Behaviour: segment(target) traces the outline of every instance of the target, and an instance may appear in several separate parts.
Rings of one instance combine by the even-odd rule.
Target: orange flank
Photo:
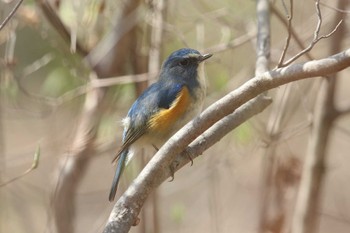
[[[176,98],[172,104],[169,109],[165,109],[161,110],[156,114],[154,115],[150,121],[150,130],[154,130],[159,131],[166,129],[170,129],[172,124],[173,124],[180,118],[181,118],[184,113],[189,105],[191,96],[187,87],[184,87],[178,94]]]

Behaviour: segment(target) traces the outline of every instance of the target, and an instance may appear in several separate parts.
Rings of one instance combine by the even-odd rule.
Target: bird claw
[[[168,181],[171,182],[174,180],[174,168],[171,164],[170,167],[169,167],[171,179]]]
[[[189,151],[185,150],[184,152],[190,161],[190,166],[193,166],[193,160],[191,156],[191,153]]]

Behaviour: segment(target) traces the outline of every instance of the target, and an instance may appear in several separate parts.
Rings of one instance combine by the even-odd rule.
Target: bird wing
[[[130,147],[133,143],[150,130],[162,129],[166,130],[166,128],[172,121],[175,115],[178,115],[179,111],[172,112],[175,110],[180,110],[181,106],[179,105],[184,101],[180,101],[188,93],[188,89],[182,84],[168,85],[163,85],[163,83],[157,82],[144,91],[142,95],[136,100],[130,109],[127,116],[128,123],[125,127],[123,137],[123,143],[112,162],[112,163],[116,162],[122,153]],[[178,114],[171,114],[176,113]]]

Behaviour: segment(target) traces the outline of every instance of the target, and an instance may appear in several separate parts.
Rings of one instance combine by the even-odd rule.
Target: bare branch
[[[258,75],[265,72],[269,69],[270,45],[270,23],[269,2],[266,0],[260,0],[258,1],[257,2],[257,15],[258,23],[257,46],[257,55],[256,64],[255,75]]]
[[[319,36],[320,28],[321,30],[322,21],[322,17],[319,5],[320,1],[321,0],[317,0],[315,3],[316,7],[316,11],[318,19],[318,22],[316,28],[314,32],[314,36],[312,41],[311,42],[308,47],[301,51],[297,54],[288,60],[284,63],[280,65],[280,67],[284,67],[287,66],[296,60],[307,52],[309,52],[314,46],[314,45],[322,39],[324,39],[330,37],[338,28],[342,22],[342,20],[339,21],[339,22],[333,30],[329,33],[325,35],[321,36]]]
[[[276,160],[275,145],[266,148],[263,158],[261,177],[261,202],[259,221],[259,232],[267,232],[272,231],[270,227],[273,226],[275,229],[283,224],[275,224],[282,218],[284,218],[284,211],[281,198],[275,198],[281,193],[273,186],[273,182],[275,167],[275,158]],[[258,27],[258,33],[264,32],[266,37],[270,38],[270,30],[261,30],[259,29],[270,28],[270,23],[269,2],[264,0],[257,1]],[[282,117],[283,109],[279,108],[279,102],[285,100],[286,98],[278,99],[273,104],[270,116],[270,123],[273,122],[272,124],[268,124],[266,130],[270,141],[275,140],[276,131],[278,131]],[[257,53],[258,55],[256,63],[256,76],[268,70],[269,66],[270,44],[268,44],[265,49],[261,49],[261,46],[257,46]],[[288,47],[291,35],[290,31],[291,27],[291,21],[293,14],[291,7],[291,15],[289,21],[289,34],[284,52],[285,53]],[[264,44],[264,41],[258,41],[265,36],[258,36],[258,40],[257,44]],[[282,1],[286,11],[288,11],[284,1]],[[258,6],[263,5],[264,7]]]
[[[245,44],[246,43],[250,41],[254,38],[256,37],[256,30],[254,29],[241,36],[234,39],[226,43],[218,44],[216,45],[205,49],[204,52],[209,53],[213,53],[218,54],[216,53],[222,52],[228,49],[233,49]]]
[[[340,116],[350,114],[350,106],[346,106],[348,107],[341,107],[343,108],[338,107],[336,110],[339,117]]]
[[[195,119],[187,124],[179,131],[169,139],[167,143],[162,147],[150,161],[114,206],[114,210],[110,216],[107,226],[104,232],[111,232],[107,229],[123,229],[123,231],[116,232],[126,232],[136,221],[138,215],[147,197],[161,182],[160,178],[164,177],[163,173],[167,170],[178,154],[180,154],[187,146],[201,134],[218,121],[236,110],[245,103],[260,94],[268,90],[290,82],[332,73],[342,70],[350,66],[350,49],[327,58],[296,64],[266,72],[251,79],[244,84],[210,106],[199,116]]]
[[[272,13],[278,18],[287,29],[288,31],[288,25],[289,23],[279,11],[275,6],[274,4],[270,4],[270,8]],[[302,41],[299,37],[297,33],[292,26],[290,29],[290,32],[294,39],[297,44],[301,50],[304,50],[305,48]],[[304,53],[309,60],[313,60],[314,59],[309,52]]]
[[[332,9],[340,13],[345,14],[350,14],[350,11],[345,10],[335,7],[329,5],[323,2],[320,2],[320,5],[322,5],[327,8]]]
[[[61,36],[64,40],[71,44],[72,42],[71,40],[72,38],[69,31],[63,23],[60,18],[47,0],[36,0],[47,19],[56,30]],[[81,44],[76,41],[74,46],[73,46],[80,55],[85,56],[87,55],[88,51],[85,50]]]
[[[170,166],[174,168],[174,171],[177,171],[191,161],[187,155],[190,154],[192,159],[194,159],[200,155],[206,150],[216,143],[228,133],[241,124],[253,116],[263,111],[271,103],[271,99],[261,95],[249,101],[240,107],[233,113],[225,117],[216,123],[194,141],[172,162]],[[107,224],[103,232],[105,233],[118,232],[129,232],[130,226],[123,224],[119,224],[114,221],[114,216],[118,216],[122,207],[118,205],[119,201],[118,200],[111,213]],[[168,167],[163,167],[158,177],[155,177],[157,185],[159,185],[171,176]],[[132,184],[128,189],[132,188],[138,189],[137,184]],[[133,214],[125,213],[125,217],[133,217]]]
[[[162,0],[153,0],[155,1],[151,1],[152,15],[151,24],[152,28],[151,37],[151,44],[149,54],[149,58],[148,71],[152,74],[156,74],[159,70],[161,64],[160,61],[162,40],[163,34],[164,14],[164,10],[166,7],[166,1]],[[157,77],[154,75],[149,79],[153,80]]]
[[[149,76],[147,72],[143,74],[131,75],[127,75],[115,77],[100,79],[96,79],[92,80],[88,83],[82,86],[80,86],[72,90],[65,93],[61,96],[57,98],[53,99],[49,99],[49,103],[54,106],[56,107],[63,104],[68,102],[76,98],[85,94],[89,91],[93,89],[93,88],[108,87],[116,85],[121,85],[131,83],[143,82],[149,80]]]
[[[14,15],[20,6],[22,4],[23,0],[19,0],[12,10],[9,14],[0,25],[0,32],[10,20]]]
[[[290,13],[289,15],[287,10],[287,14],[288,26],[287,24],[288,35],[286,39],[285,45],[284,47],[278,63],[277,66],[277,67],[281,67],[281,64],[282,66],[286,54],[289,46],[290,41],[292,34],[292,28],[293,10],[293,0],[290,0]]]
[[[35,153],[34,154],[33,161],[31,167],[21,174],[13,178],[2,183],[0,183],[0,187],[5,186],[21,178],[37,168],[39,164],[40,152],[40,145],[38,145],[38,146]]]

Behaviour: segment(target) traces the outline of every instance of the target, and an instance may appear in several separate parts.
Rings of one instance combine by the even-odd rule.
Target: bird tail
[[[117,166],[114,178],[113,179],[112,185],[110,191],[109,197],[109,201],[112,202],[114,200],[117,190],[118,185],[120,178],[125,166],[128,153],[128,150],[124,150],[120,155]]]

